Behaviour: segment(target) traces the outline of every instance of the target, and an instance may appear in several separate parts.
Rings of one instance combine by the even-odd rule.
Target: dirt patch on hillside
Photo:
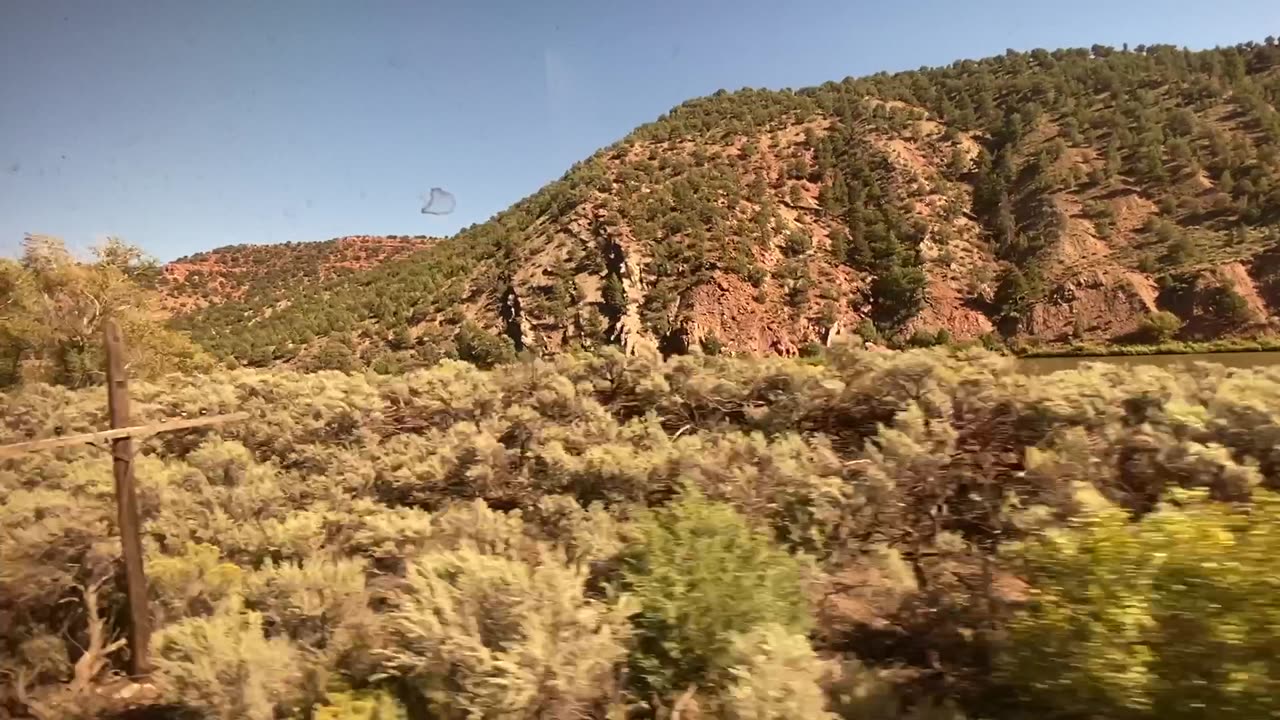
[[[1089,338],[1115,338],[1135,333],[1147,315],[1157,309],[1154,288],[1149,278],[1134,272],[1118,269],[1092,271],[1063,281],[1051,290],[1046,298],[1033,306],[1022,331],[1048,341],[1063,342],[1080,335]]]
[[[1118,241],[1137,234],[1149,223],[1151,219],[1159,214],[1159,210],[1155,204],[1135,191],[1130,190],[1122,192],[1109,200],[1109,204],[1114,218],[1113,223]]]
[[[1233,335],[1257,329],[1258,325],[1266,321],[1274,305],[1269,305],[1243,264],[1238,262],[1230,262],[1217,266],[1172,276],[1160,295],[1161,304],[1179,316],[1184,322],[1183,335],[1188,338],[1201,339]],[[1243,312],[1232,305],[1243,300]],[[1224,291],[1232,293],[1239,298],[1232,301],[1232,296]]]
[[[935,330],[944,328],[957,340],[967,340],[977,338],[995,331],[994,326],[990,318],[982,312],[968,303],[964,295],[950,283],[936,278],[930,278],[926,306],[912,324],[912,330],[917,328]]]
[[[1075,196],[1068,194],[1058,194],[1053,199],[1054,205],[1064,221],[1062,235],[1047,254],[1055,275],[1060,274],[1074,275],[1102,264],[1111,264],[1106,258],[1113,251],[1110,246],[1098,238],[1095,225],[1083,217],[1083,203]]]
[[[1264,319],[1268,317],[1270,313],[1269,307],[1256,286],[1253,278],[1243,264],[1239,262],[1232,262],[1217,267],[1217,274],[1220,283],[1231,288],[1245,300],[1251,313],[1257,318]]]
[[[727,351],[795,356],[808,344],[823,342],[823,330],[812,318],[798,317],[770,292],[760,293],[746,281],[733,275],[722,273],[716,275],[712,282],[690,290],[688,301],[690,319],[687,329],[690,337],[696,341],[708,335],[714,335]],[[859,318],[845,310],[835,319],[843,325],[855,326]],[[762,294],[765,302],[757,301]]]

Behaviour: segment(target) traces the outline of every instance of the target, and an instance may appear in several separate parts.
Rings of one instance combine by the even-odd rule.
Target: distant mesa
[[[246,244],[222,247],[183,257],[165,265],[161,285],[166,307],[171,313],[180,314],[228,302],[284,296],[301,286],[329,281],[356,271],[374,268],[388,261],[403,258],[440,240],[430,235],[352,235],[316,242],[290,242],[278,244]]]

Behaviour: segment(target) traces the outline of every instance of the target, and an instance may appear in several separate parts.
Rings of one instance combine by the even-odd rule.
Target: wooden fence
[[[23,442],[0,447],[0,459],[30,452],[109,441],[112,459],[118,522],[121,537],[128,606],[127,642],[130,652],[130,675],[140,680],[149,674],[150,614],[147,601],[147,586],[142,552],[141,535],[134,476],[135,439],[178,430],[219,424],[248,418],[244,412],[166,421],[143,425],[131,425],[125,342],[119,325],[109,318],[104,324],[104,339],[107,362],[107,400],[111,429],[81,434]]]

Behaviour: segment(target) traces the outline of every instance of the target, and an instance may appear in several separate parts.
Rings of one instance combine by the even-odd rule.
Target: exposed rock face
[[[1154,286],[1150,278],[1131,272],[1110,273],[1099,271],[1067,280],[1052,289],[1044,301],[1033,306],[1023,329],[1027,335],[1053,341],[1064,341],[1077,334],[1101,334],[1112,337],[1122,336],[1136,331],[1145,317],[1157,309]]]

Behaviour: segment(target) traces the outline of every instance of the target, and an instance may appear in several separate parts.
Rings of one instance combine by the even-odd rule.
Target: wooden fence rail
[[[247,419],[250,415],[245,412],[232,413],[158,422],[154,423],[30,441],[0,446],[0,459],[17,456],[28,452],[82,444],[88,444],[127,436],[135,438],[143,438],[169,431],[174,431]]]

